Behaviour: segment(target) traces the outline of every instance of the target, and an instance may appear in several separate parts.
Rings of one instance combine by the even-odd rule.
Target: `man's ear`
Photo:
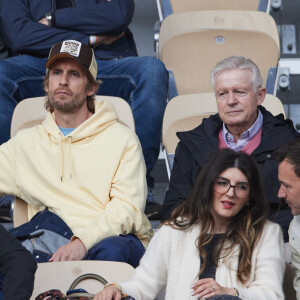
[[[49,89],[48,91],[49,81],[49,75],[47,76],[46,77],[44,80],[43,86],[46,93],[47,92],[48,94]]]
[[[89,88],[88,90],[87,88],[87,96],[92,96],[96,94],[98,86],[97,88],[97,84],[91,84]]]
[[[263,102],[265,98],[266,94],[266,88],[259,88],[257,94],[257,106],[261,105]]]

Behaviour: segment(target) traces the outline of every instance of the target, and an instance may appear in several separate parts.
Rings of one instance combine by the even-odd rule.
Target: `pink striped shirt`
[[[261,141],[262,127],[248,142],[241,150],[242,151],[250,155],[259,145]],[[229,148],[227,144],[225,142],[223,136],[223,128],[219,131],[218,138],[218,142],[219,148]]]

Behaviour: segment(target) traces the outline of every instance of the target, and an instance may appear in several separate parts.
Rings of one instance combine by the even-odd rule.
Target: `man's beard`
[[[49,101],[53,108],[54,109],[63,113],[73,113],[80,109],[87,101],[87,99],[83,98],[83,99],[79,96],[70,96],[68,100],[56,100],[55,98],[55,94],[49,95],[48,93],[48,97]]]

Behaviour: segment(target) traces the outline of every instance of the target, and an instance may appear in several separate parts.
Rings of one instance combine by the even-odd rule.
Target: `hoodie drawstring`
[[[63,180],[63,159],[62,142],[62,138],[63,136],[61,132],[58,133],[59,137],[59,172],[61,183]]]
[[[60,133],[58,133],[59,137],[59,172],[61,183],[63,180],[63,175],[64,177],[63,170],[63,152],[62,143],[63,135],[60,131]],[[71,144],[72,140],[72,136],[68,136],[68,146],[69,150],[70,164],[70,173],[69,175],[71,180],[72,178],[72,149]]]
[[[70,179],[72,179],[72,151],[71,146],[72,136],[68,136],[69,153],[70,157]]]

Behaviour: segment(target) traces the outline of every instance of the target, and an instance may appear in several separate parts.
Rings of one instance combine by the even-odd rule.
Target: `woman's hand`
[[[201,279],[192,284],[191,288],[192,290],[192,296],[194,296],[200,299],[202,297],[209,299],[210,298],[217,295],[223,295],[225,294],[230,295],[234,295],[234,289],[232,288],[227,288],[220,285],[212,278],[204,278],[206,279]]]
[[[93,299],[96,300],[121,300],[121,294],[119,291],[118,287],[113,285],[111,285],[106,287],[101,291],[102,292],[97,293]]]

